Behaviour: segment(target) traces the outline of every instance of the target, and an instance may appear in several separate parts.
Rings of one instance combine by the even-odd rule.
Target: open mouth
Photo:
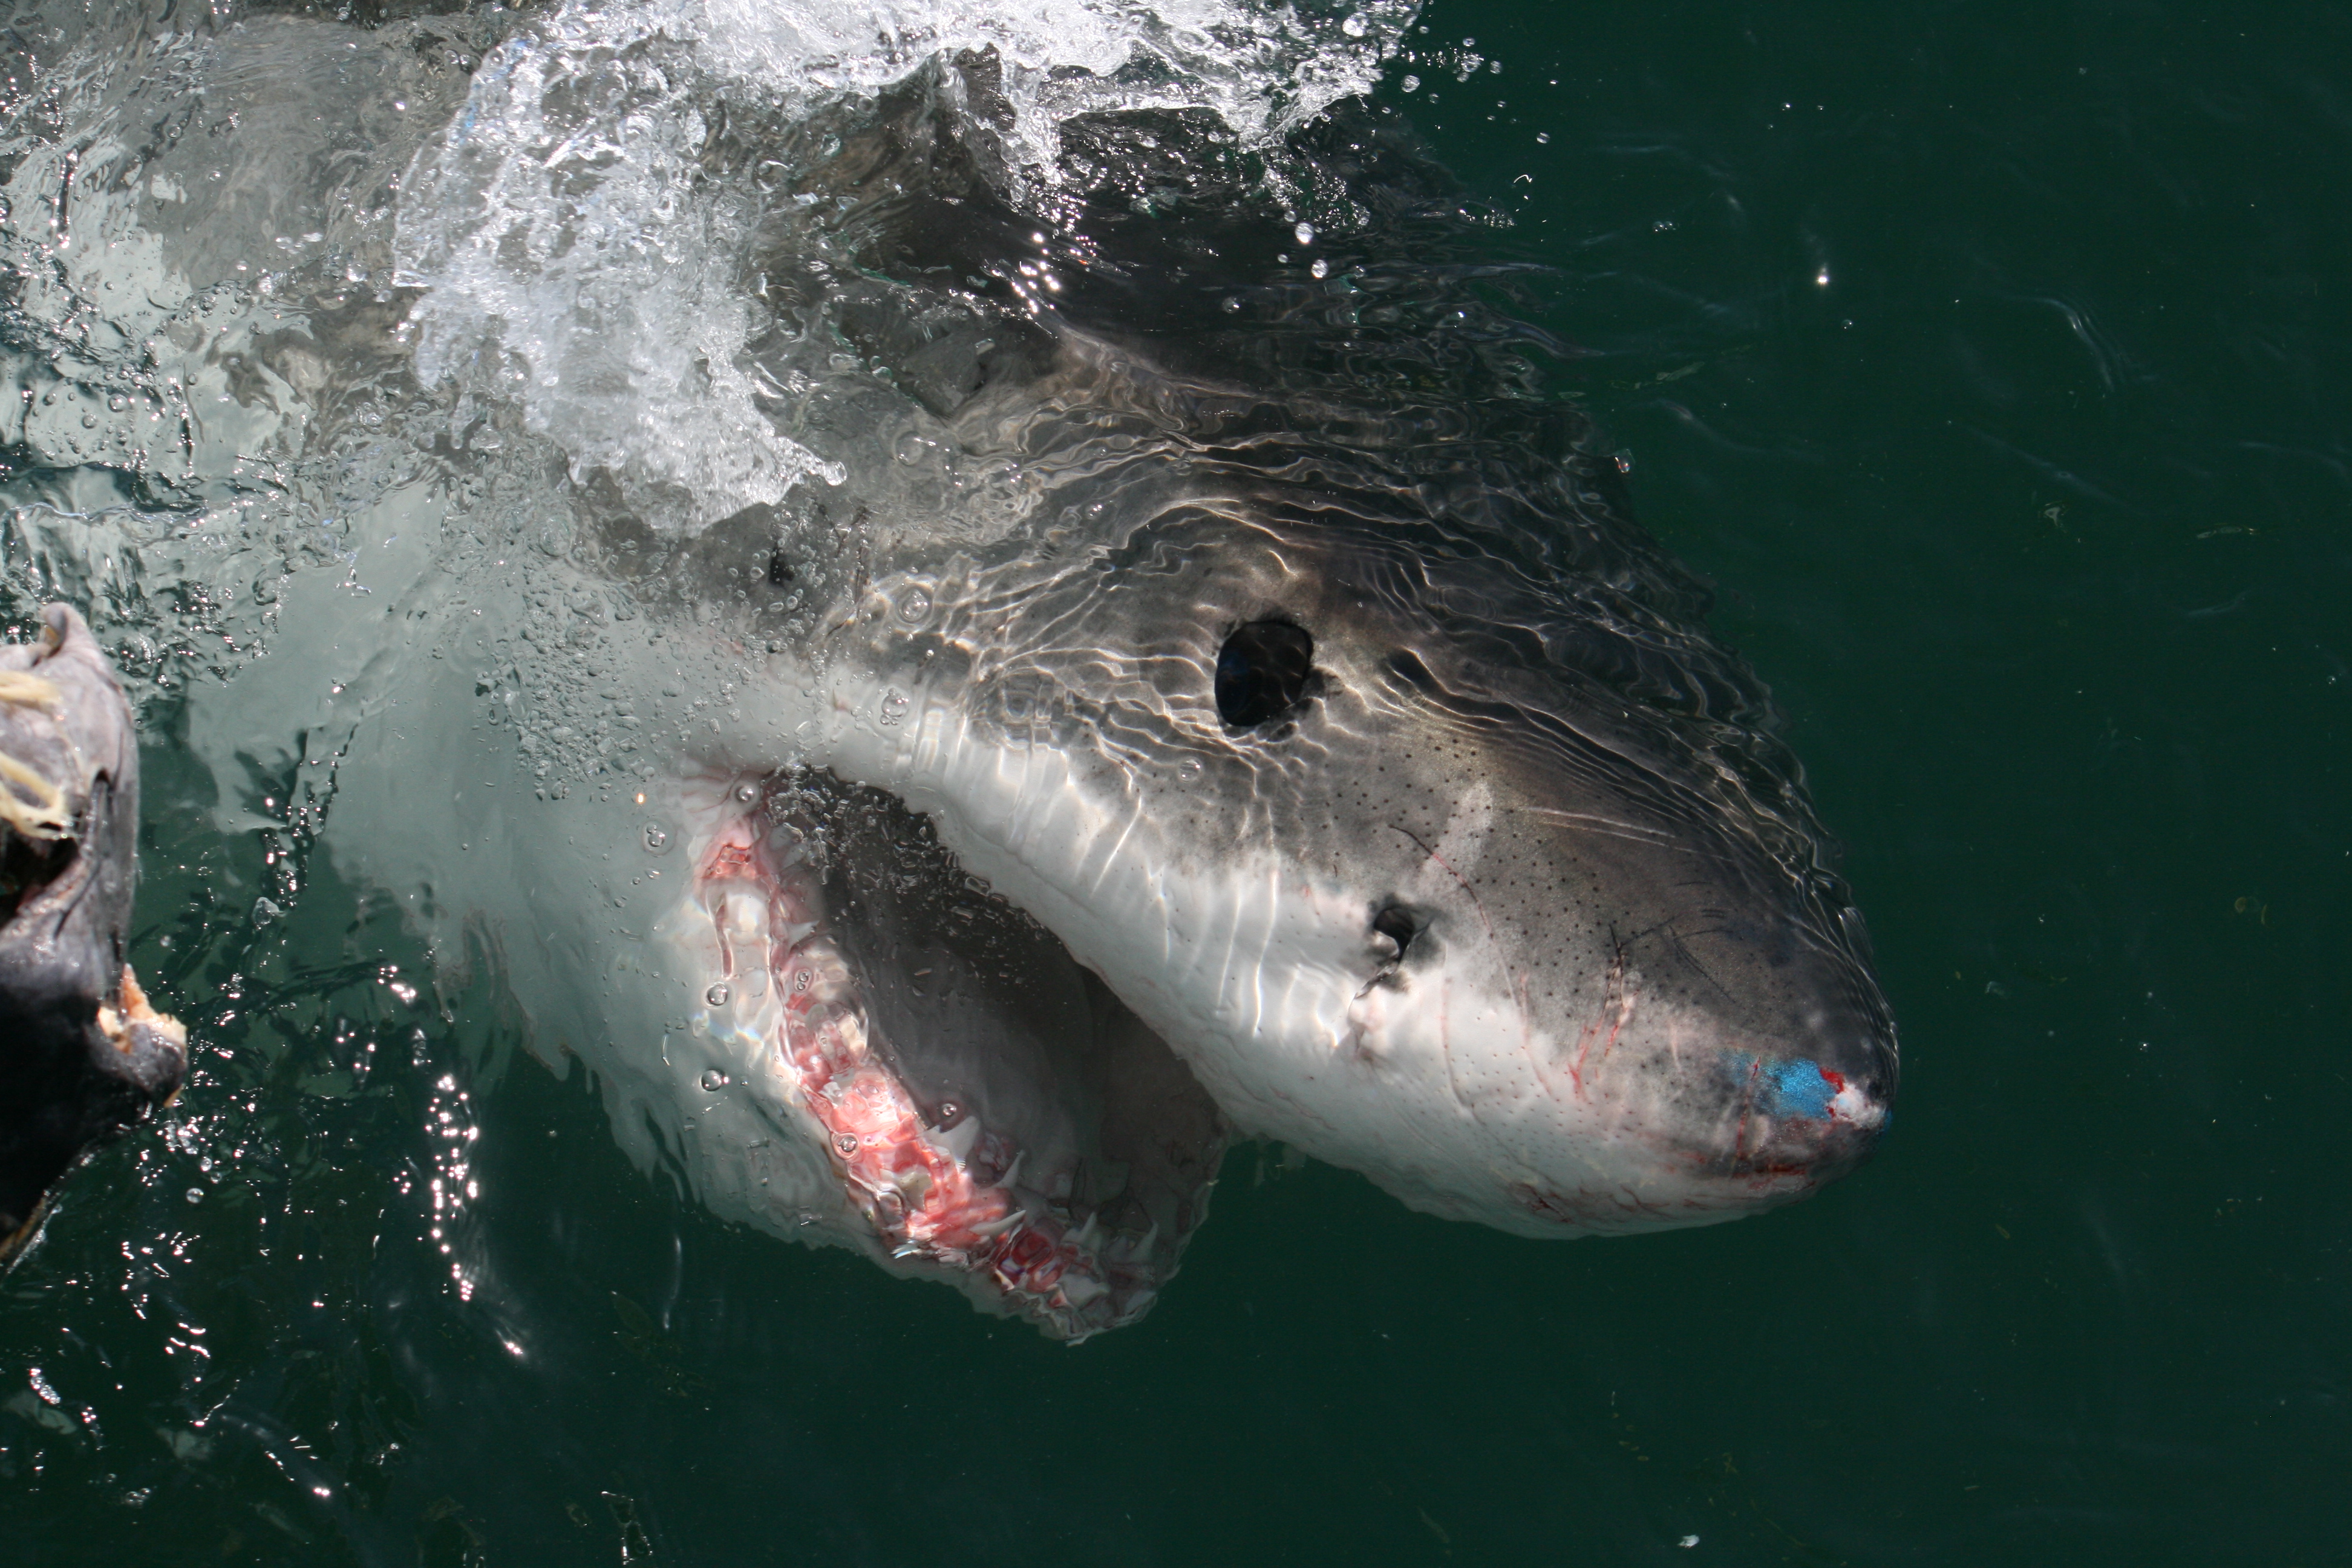
[[[1172,1053],[1038,923],[965,874],[920,818],[887,794],[803,771],[734,785],[696,850],[691,897],[705,917],[693,944],[716,969],[704,999],[746,1043],[753,1077],[824,1151],[849,1212],[891,1258],[960,1285],[988,1306],[1074,1340],[1136,1320],[1150,1307],[1202,1218],[1228,1133],[1213,1103]]]

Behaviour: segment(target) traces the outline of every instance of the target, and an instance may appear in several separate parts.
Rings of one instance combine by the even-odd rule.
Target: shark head
[[[788,1234],[839,1241],[1073,1339],[1133,1320],[1168,1282],[1234,1135],[1272,1138],[1365,1175],[1417,1209],[1546,1237],[1724,1221],[1801,1196],[1857,1163],[1885,1131],[1897,1076],[1893,1022],[1761,681],[1706,630],[1706,591],[1640,531],[1589,422],[1533,368],[1570,351],[1496,304],[1508,270],[1467,263],[1459,197],[1393,120],[1361,105],[1297,125],[1279,154],[1354,204],[1355,239],[1316,238],[1213,113],[1145,106],[1060,114],[1056,173],[1014,159],[992,58],[975,53],[800,117],[710,119],[692,164],[741,221],[698,273],[727,308],[661,316],[669,331],[566,337],[579,365],[510,324],[491,333],[546,374],[474,350],[480,321],[538,298],[656,310],[686,271],[643,279],[569,248],[571,201],[530,205],[545,252],[456,233],[415,251],[432,362],[491,366],[475,394],[523,400],[510,429],[569,446],[562,505],[480,509],[452,532],[462,584],[427,569],[372,654],[383,728],[353,741],[335,807],[339,862],[494,952],[540,1037],[594,1062],[633,1153],[681,1165],[714,1209]],[[540,167],[455,130],[436,177],[475,191],[481,172]],[[543,453],[509,476],[519,498],[552,472]]]
[[[1622,1232],[1723,1221],[1800,1196],[1859,1163],[1885,1128],[1897,1075],[1892,1019],[1870,973],[1864,936],[1793,795],[1754,786],[1726,762],[1726,729],[1630,692],[1640,633],[1495,558],[1439,560],[1314,491],[1272,498],[1264,486],[1172,503],[1073,561],[962,562],[879,584],[835,660],[863,676],[836,755],[932,816],[961,862],[1037,918],[1178,1054],[1234,1125],[1363,1173],[1414,1207],[1538,1237]]]

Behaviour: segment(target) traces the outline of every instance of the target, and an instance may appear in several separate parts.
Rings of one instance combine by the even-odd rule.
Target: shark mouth
[[[1164,1044],[1031,918],[991,893],[937,844],[928,822],[883,792],[845,784],[827,773],[797,772],[732,785],[694,858],[689,927],[716,940],[718,973],[705,1001],[727,1012],[753,1079],[824,1152],[856,1229],[900,1268],[960,1285],[986,1309],[1030,1320],[1054,1336],[1076,1340],[1140,1318],[1174,1271],[1183,1246],[1202,1220],[1228,1132],[1213,1103]]]

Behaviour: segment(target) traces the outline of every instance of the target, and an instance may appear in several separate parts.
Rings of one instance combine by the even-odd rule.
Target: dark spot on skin
[[[1379,910],[1373,917],[1371,927],[1373,933],[1385,937],[1395,944],[1397,963],[1402,962],[1421,927],[1419,922],[1408,910],[1399,905],[1389,905]]]
[[[1220,649],[1214,678],[1214,696],[1222,722],[1233,729],[1253,729],[1286,715],[1311,694],[1313,643],[1306,630],[1286,622],[1264,620],[1245,623],[1232,633]]]

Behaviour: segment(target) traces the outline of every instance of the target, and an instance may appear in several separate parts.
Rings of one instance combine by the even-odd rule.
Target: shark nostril
[[[1395,962],[1402,963],[1421,926],[1409,910],[1401,906],[1389,905],[1377,911],[1371,922],[1371,931],[1377,935],[1386,938],[1396,946]]]
[[[1313,640],[1305,630],[1286,621],[1261,620],[1244,624],[1234,630],[1220,647],[1214,676],[1214,698],[1222,722],[1233,729],[1252,729],[1286,715],[1309,695],[1313,683]]]

